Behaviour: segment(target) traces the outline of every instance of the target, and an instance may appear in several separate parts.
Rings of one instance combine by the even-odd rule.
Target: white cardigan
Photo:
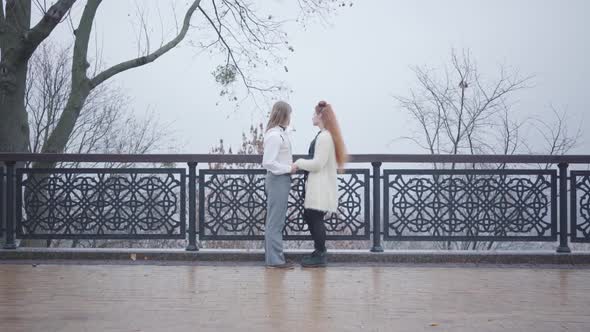
[[[330,212],[337,212],[338,206],[337,166],[334,142],[329,131],[325,130],[318,135],[315,145],[315,151],[313,159],[298,159],[295,163],[298,168],[309,171],[306,188],[304,207],[308,209]]]

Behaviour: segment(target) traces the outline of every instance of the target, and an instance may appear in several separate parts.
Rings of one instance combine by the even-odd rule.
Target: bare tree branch
[[[279,87],[274,86],[263,88],[253,85],[249,82],[246,76],[242,70],[240,65],[236,59],[233,51],[222,34],[221,29],[220,31],[215,23],[201,7],[198,8],[204,16],[205,16],[207,20],[211,25],[217,34],[220,41],[225,45],[227,53],[228,53],[228,57],[234,65],[240,76],[244,85],[249,89],[261,91],[271,91],[276,89]]]
[[[88,59],[88,47],[93,24],[96,13],[102,1],[103,0],[88,0],[88,1],[85,7],[77,29],[75,33],[76,37],[74,47],[74,51],[72,63],[72,83],[76,85],[82,84],[87,85],[88,78],[87,75],[87,70],[89,66]]]
[[[532,127],[535,132],[542,137],[546,148],[539,153],[555,155],[562,155],[567,153],[576,147],[582,135],[582,125],[580,122],[574,134],[570,134],[568,126],[568,116],[566,110],[560,112],[551,104],[551,108],[553,115],[553,121],[549,122],[548,121],[537,117],[532,119]],[[526,145],[530,153],[538,153],[540,152],[529,145]],[[546,164],[542,167],[546,169],[551,168],[551,164]]]
[[[31,29],[25,34],[20,52],[22,58],[27,59],[32,55],[42,41],[46,39],[57,25],[59,24],[77,0],[59,0],[46,11],[42,18],[37,24],[36,26]]]
[[[242,100],[250,97],[258,107],[257,96],[262,96],[264,100],[273,99],[278,93],[287,91],[285,84],[275,81],[268,82],[252,78],[258,73],[272,66],[283,64],[286,58],[285,51],[294,52],[294,47],[290,45],[286,34],[283,28],[288,19],[270,14],[261,14],[262,10],[256,7],[257,2],[242,0],[211,0],[200,4],[200,10],[206,19],[204,24],[199,26],[201,31],[211,31],[211,36],[207,39],[201,38],[196,44],[200,52],[216,50],[222,54],[224,63],[219,65],[213,73],[216,80],[222,87],[220,95],[226,96],[237,104],[241,104],[232,85],[236,81],[244,88],[246,96]],[[300,18],[322,17],[341,5],[335,1],[299,0],[295,5],[295,10],[301,14]],[[279,68],[288,72],[287,66],[283,65]],[[304,21],[298,19],[299,24]]]
[[[4,4],[4,0],[0,0],[0,41],[1,43],[1,38],[5,32],[5,25],[4,27],[5,21]]]
[[[88,0],[84,9],[80,23],[76,32],[76,37],[72,62],[71,79],[71,87],[70,92],[66,106],[59,119],[56,126],[43,146],[42,151],[48,153],[52,153],[63,152],[66,146],[86,99],[91,91],[87,74],[87,70],[89,66],[87,59],[88,46],[94,18],[102,0]],[[47,167],[52,165],[42,164],[34,164],[34,167]]]
[[[200,4],[201,0],[195,0],[186,12],[181,31],[176,37],[152,53],[141,57],[120,63],[102,72],[95,77],[90,82],[90,86],[95,87],[117,74],[127,70],[141,66],[154,61],[175,47],[183,40],[187,33],[190,26],[190,22],[193,14]]]
[[[41,0],[36,0],[34,1],[37,8],[41,13],[46,14],[47,12],[47,2],[48,1],[44,0],[43,1],[42,3]]]
[[[139,21],[139,30],[136,37],[137,41],[137,55],[138,57],[142,55],[150,53],[150,36],[148,31],[146,15],[146,11],[145,7],[141,7],[137,1],[135,1],[136,10]],[[145,42],[145,50],[142,49],[142,40],[146,41]],[[163,43],[163,37],[162,40]]]

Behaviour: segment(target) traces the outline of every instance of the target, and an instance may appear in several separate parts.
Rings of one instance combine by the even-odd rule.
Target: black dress
[[[321,132],[321,130],[315,137],[312,141],[309,147],[308,152],[308,159],[313,159],[315,154],[315,145],[317,138]],[[306,184],[309,173],[308,171],[304,170],[303,193],[303,198],[305,198],[306,186]]]

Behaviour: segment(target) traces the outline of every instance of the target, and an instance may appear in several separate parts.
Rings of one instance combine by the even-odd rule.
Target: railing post
[[[188,207],[188,233],[189,243],[187,247],[186,246],[186,251],[198,251],[198,248],[196,244],[196,183],[197,179],[196,174],[196,170],[197,162],[189,162],[188,164],[189,170],[188,183],[188,198],[189,202]]]
[[[568,217],[567,219],[568,207],[567,175],[568,163],[558,163],[559,173],[559,242],[559,246],[557,249],[557,253],[570,253],[571,251],[568,245]]]
[[[380,185],[381,179],[381,173],[380,168],[382,164],[381,162],[372,162],[373,170],[373,245],[370,252],[382,252],[384,251],[381,245],[381,224],[380,220],[381,208],[381,189]]]
[[[6,211],[5,203],[6,205],[6,199],[4,196],[6,185],[4,178],[6,175],[5,165],[3,161],[0,165],[0,243],[4,245],[4,230],[6,227],[5,217]]]
[[[5,186],[6,188],[5,179],[5,167],[3,161],[0,165],[0,243],[3,244],[4,238],[5,226],[6,228],[5,219],[6,210],[5,205],[6,201],[5,196]]]
[[[15,238],[15,196],[15,168],[16,162],[13,161],[5,162],[6,166],[6,195],[5,212],[6,210],[5,219],[6,226],[5,229],[5,240],[4,249],[16,249]]]

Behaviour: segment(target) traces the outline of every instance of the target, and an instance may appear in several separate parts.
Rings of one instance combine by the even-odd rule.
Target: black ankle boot
[[[311,256],[307,256],[303,258],[302,263],[301,263],[303,267],[323,267],[327,265],[327,256],[326,252],[314,251]]]

